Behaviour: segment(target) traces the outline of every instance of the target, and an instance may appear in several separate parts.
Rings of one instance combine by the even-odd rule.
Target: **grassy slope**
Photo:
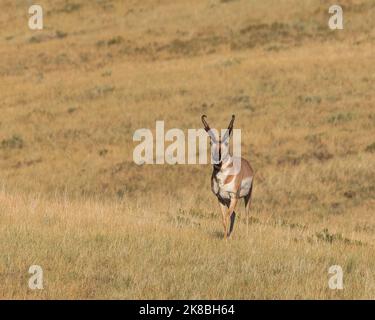
[[[45,28],[41,33],[28,30],[24,3],[4,0],[0,12],[0,176],[4,189],[0,194],[0,297],[116,298],[374,298],[374,173],[375,116],[373,111],[375,72],[373,61],[375,30],[372,19],[375,8],[370,0],[343,1],[345,29],[337,33],[327,29],[328,8],[324,1],[194,1],[112,1],[40,1],[45,9]],[[247,237],[242,215],[233,240],[226,245],[220,238],[220,213],[209,187],[210,170],[209,166],[137,166],[132,163],[133,131],[142,127],[153,128],[156,120],[164,119],[167,127],[192,128],[201,126],[199,118],[202,113],[208,114],[213,125],[225,126],[233,112],[237,115],[236,126],[242,129],[243,153],[251,162],[257,173],[250,231]],[[39,263],[45,270],[45,290],[36,293],[27,289],[28,266]],[[345,291],[335,293],[327,289],[328,266],[340,264],[345,272]]]

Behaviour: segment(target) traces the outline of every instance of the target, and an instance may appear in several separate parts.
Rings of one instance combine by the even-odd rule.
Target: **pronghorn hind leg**
[[[245,207],[246,223],[246,232],[248,236],[249,215],[250,201],[250,198],[249,193],[244,199]]]
[[[228,232],[225,234],[226,238],[230,236],[230,235],[233,230],[235,218],[235,214],[234,210],[238,200],[237,198],[233,198],[230,200],[230,204],[229,207],[227,211],[226,222],[227,227],[228,225],[228,221],[230,224],[229,232]]]
[[[251,198],[253,185],[253,183],[250,188],[249,193],[245,196],[244,200],[245,206],[246,224],[247,234],[248,235],[249,216],[250,214]]]
[[[230,236],[233,230],[236,216],[236,212],[234,210],[230,216],[230,225],[229,229],[228,236]]]

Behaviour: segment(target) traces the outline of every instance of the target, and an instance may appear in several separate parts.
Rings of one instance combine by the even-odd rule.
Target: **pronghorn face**
[[[230,138],[233,128],[233,124],[235,116],[233,115],[230,123],[226,131],[222,137],[217,130],[212,130],[208,125],[205,119],[206,117],[204,114],[202,117],[202,121],[204,125],[204,128],[208,134],[210,138],[211,153],[213,161],[216,166],[220,166],[222,162],[228,158],[229,154],[229,146]]]
[[[223,141],[220,136],[214,139],[210,136],[210,140],[211,152],[212,158],[215,164],[220,164],[228,158],[229,154],[229,148],[230,136],[227,136]]]

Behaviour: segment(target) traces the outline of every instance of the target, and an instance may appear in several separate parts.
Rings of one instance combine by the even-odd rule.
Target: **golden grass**
[[[40,1],[45,10],[45,29],[36,33],[27,29],[27,6],[19,2],[4,0],[0,12],[0,180],[0,298],[186,298],[293,299],[312,298],[375,298],[374,242],[375,118],[373,110],[375,74],[373,59],[375,30],[372,18],[375,8],[371,0],[342,1],[346,29],[335,33],[327,29],[328,7],[324,1],[211,1],[136,1],[104,0]],[[221,238],[220,212],[210,188],[210,165],[136,166],[132,160],[134,131],[139,128],[155,128],[155,120],[164,120],[167,128],[199,128],[201,113],[207,114],[213,126],[221,127],[227,124],[232,113],[236,114],[236,127],[242,130],[243,156],[249,159],[256,172],[251,224],[247,236],[241,202],[233,239],[226,244]],[[328,267],[334,264],[341,265],[344,271],[344,291],[328,290]],[[42,265],[45,290],[28,290],[28,267],[33,264]]]
[[[373,298],[374,280],[371,272],[374,268],[373,244],[368,234],[374,226],[360,220],[372,216],[370,210],[363,210],[350,218],[340,216],[317,222],[311,217],[303,216],[302,223],[293,223],[278,215],[262,213],[252,220],[248,237],[242,215],[233,238],[228,244],[222,240],[222,234],[218,232],[220,225],[215,213],[209,209],[196,211],[177,211],[173,205],[154,205],[151,210],[143,208],[144,204],[115,201],[99,202],[95,200],[73,201],[66,199],[45,200],[40,196],[13,196],[3,191],[1,195],[1,283],[1,296],[8,298],[159,298],[164,299],[183,298],[187,299],[262,298]],[[340,292],[331,291],[327,286],[329,265],[340,264],[345,271],[345,289]],[[26,285],[30,275],[26,272],[31,264],[42,265],[44,272],[44,290],[31,291]],[[333,231],[333,240],[321,237],[327,224]],[[346,232],[336,226],[346,226]],[[337,236],[342,231],[343,238]]]

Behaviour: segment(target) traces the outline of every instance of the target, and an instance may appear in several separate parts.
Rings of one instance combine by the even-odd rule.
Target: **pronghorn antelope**
[[[229,149],[229,142],[233,127],[235,116],[233,115],[227,130],[222,138],[216,131],[211,129],[205,119],[207,115],[202,115],[201,119],[205,130],[209,134],[212,156],[214,162],[211,180],[211,189],[218,199],[222,215],[224,230],[224,238],[228,238],[232,233],[236,214],[234,210],[239,199],[244,197],[247,226],[248,231],[249,208],[250,209],[254,173],[248,161],[242,158],[231,156]]]

